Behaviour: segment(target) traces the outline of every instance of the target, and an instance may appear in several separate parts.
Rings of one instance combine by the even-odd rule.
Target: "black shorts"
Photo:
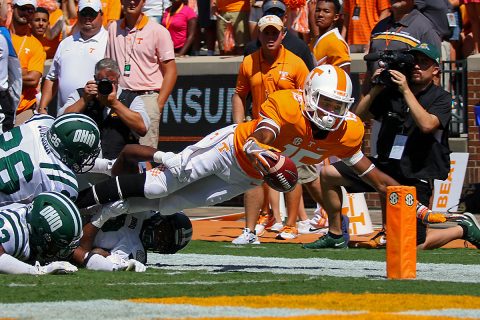
[[[405,178],[401,173],[400,166],[396,163],[386,162],[384,163],[375,158],[369,157],[376,167],[396,180],[403,185],[416,187],[417,200],[424,205],[428,205],[431,197],[433,188],[430,182],[417,179]],[[348,179],[352,184],[349,186],[344,186],[348,193],[373,192],[377,191],[374,188],[365,182],[349,167],[341,161],[339,161],[332,164],[344,178]],[[426,225],[422,223],[418,218],[417,221],[417,245],[424,243],[426,238]]]
[[[213,27],[216,25],[216,21],[210,19],[211,14],[210,13],[210,1],[208,0],[198,0],[197,2],[198,14],[198,24],[200,28],[204,28]]]

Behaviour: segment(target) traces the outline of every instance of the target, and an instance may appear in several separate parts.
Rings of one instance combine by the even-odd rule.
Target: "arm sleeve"
[[[0,257],[0,273],[11,274],[28,274],[35,275],[39,273],[36,267],[23,262],[12,256],[4,252]]]

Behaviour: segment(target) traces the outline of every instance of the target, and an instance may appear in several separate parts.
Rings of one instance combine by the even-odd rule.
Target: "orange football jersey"
[[[286,156],[290,157],[297,166],[303,164],[311,165],[319,163],[328,157],[335,156],[341,159],[351,157],[361,149],[364,132],[363,122],[355,114],[348,112],[345,120],[338,130],[330,132],[324,139],[315,139],[312,132],[312,124],[302,115],[303,96],[301,90],[280,90],[271,94],[266,102],[262,104],[260,111],[260,119],[240,124],[236,127],[234,140],[237,160],[241,168],[250,176],[257,178],[261,178],[260,174],[253,167],[243,151],[243,147],[246,140],[255,130],[260,122],[267,119],[270,123],[274,122],[278,127],[280,131],[271,146],[277,148]]]

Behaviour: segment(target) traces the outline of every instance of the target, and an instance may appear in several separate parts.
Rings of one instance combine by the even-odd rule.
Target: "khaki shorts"
[[[315,165],[302,165],[298,167],[297,166],[298,176],[298,183],[301,184],[305,184],[313,181],[319,176]]]
[[[242,12],[229,12],[221,13],[220,15],[227,20],[232,21],[234,33],[235,47],[243,47],[249,42],[250,38],[248,23],[249,17],[249,12]],[[223,50],[224,33],[226,28],[226,22],[219,18],[217,21],[217,36],[219,48],[221,50]]]
[[[153,93],[147,94],[141,96],[145,106],[145,109],[150,119],[150,127],[147,133],[144,137],[140,137],[139,144],[146,146],[149,146],[154,148],[158,148],[159,130],[159,126],[161,114],[159,109],[157,100],[158,98],[158,93]]]

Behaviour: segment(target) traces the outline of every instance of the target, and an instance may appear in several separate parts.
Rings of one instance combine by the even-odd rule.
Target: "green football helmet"
[[[78,209],[72,201],[66,196],[57,192],[44,192],[35,197],[29,208],[26,218],[29,229],[29,237],[30,247],[32,251],[37,257],[48,261],[54,257],[61,260],[68,258],[79,244],[80,237],[82,236],[82,226],[81,217]]]
[[[179,212],[172,215],[167,215],[163,216],[158,213],[153,216],[148,220],[144,221],[140,236],[145,249],[155,252],[165,254],[173,254],[185,247],[189,243],[192,238],[193,233],[193,229],[191,221],[183,212]]]
[[[100,132],[95,122],[89,117],[83,114],[75,113],[70,113],[57,117],[47,133],[47,140],[54,154],[66,165],[76,173],[84,173],[89,171],[93,166],[101,150],[100,141]]]

